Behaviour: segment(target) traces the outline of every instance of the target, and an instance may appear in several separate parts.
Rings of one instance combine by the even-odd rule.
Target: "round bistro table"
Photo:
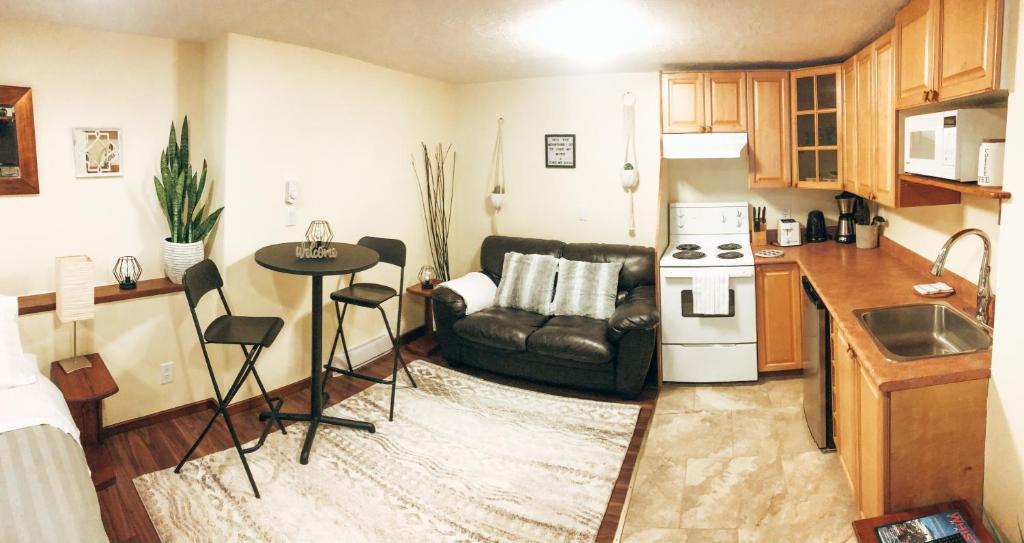
[[[279,413],[279,420],[310,422],[300,457],[301,464],[307,464],[311,448],[319,425],[327,424],[376,432],[373,423],[327,416],[323,416],[323,397],[321,393],[322,341],[323,277],[356,273],[374,267],[379,261],[379,254],[371,249],[357,245],[342,243],[328,243],[329,247],[337,249],[339,255],[332,259],[298,259],[294,253],[298,242],[271,245],[261,248],[255,254],[255,260],[261,266],[280,273],[312,276],[311,376],[310,413]],[[266,420],[271,413],[260,413],[260,420]]]

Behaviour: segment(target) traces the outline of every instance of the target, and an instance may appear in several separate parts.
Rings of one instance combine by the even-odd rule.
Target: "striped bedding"
[[[108,541],[102,524],[97,496],[93,486],[83,450],[76,440],[64,431],[50,425],[37,425],[0,433],[0,542],[97,542]]]

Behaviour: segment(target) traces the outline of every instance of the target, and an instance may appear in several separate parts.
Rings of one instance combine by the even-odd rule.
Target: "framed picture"
[[[73,128],[75,177],[79,178],[100,177],[123,177],[123,141],[121,129],[101,128]]]
[[[545,146],[546,168],[575,168],[575,134],[547,134],[545,137]]]

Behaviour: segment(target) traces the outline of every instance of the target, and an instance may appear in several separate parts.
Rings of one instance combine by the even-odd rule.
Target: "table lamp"
[[[95,292],[93,285],[93,263],[87,255],[57,257],[56,304],[56,312],[59,320],[63,323],[73,322],[73,357],[58,362],[66,374],[74,371],[91,367],[91,363],[88,358],[77,354],[77,322],[92,319],[94,315]]]

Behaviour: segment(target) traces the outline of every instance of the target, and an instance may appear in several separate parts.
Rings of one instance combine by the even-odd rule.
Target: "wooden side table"
[[[81,440],[96,490],[100,490],[113,484],[116,476],[113,466],[101,444],[102,416],[102,400],[118,392],[117,385],[99,354],[86,355],[92,364],[90,368],[75,371],[69,374],[64,372],[57,361],[51,364],[50,378],[62,393],[68,405],[73,418],[81,433]]]
[[[425,330],[422,336],[411,342],[406,346],[410,351],[421,356],[428,356],[439,348],[436,339],[433,326],[432,297],[434,290],[423,288],[422,284],[418,282],[406,289],[407,294],[424,298],[424,324]],[[434,279],[431,283],[435,286],[442,282],[438,279]]]

